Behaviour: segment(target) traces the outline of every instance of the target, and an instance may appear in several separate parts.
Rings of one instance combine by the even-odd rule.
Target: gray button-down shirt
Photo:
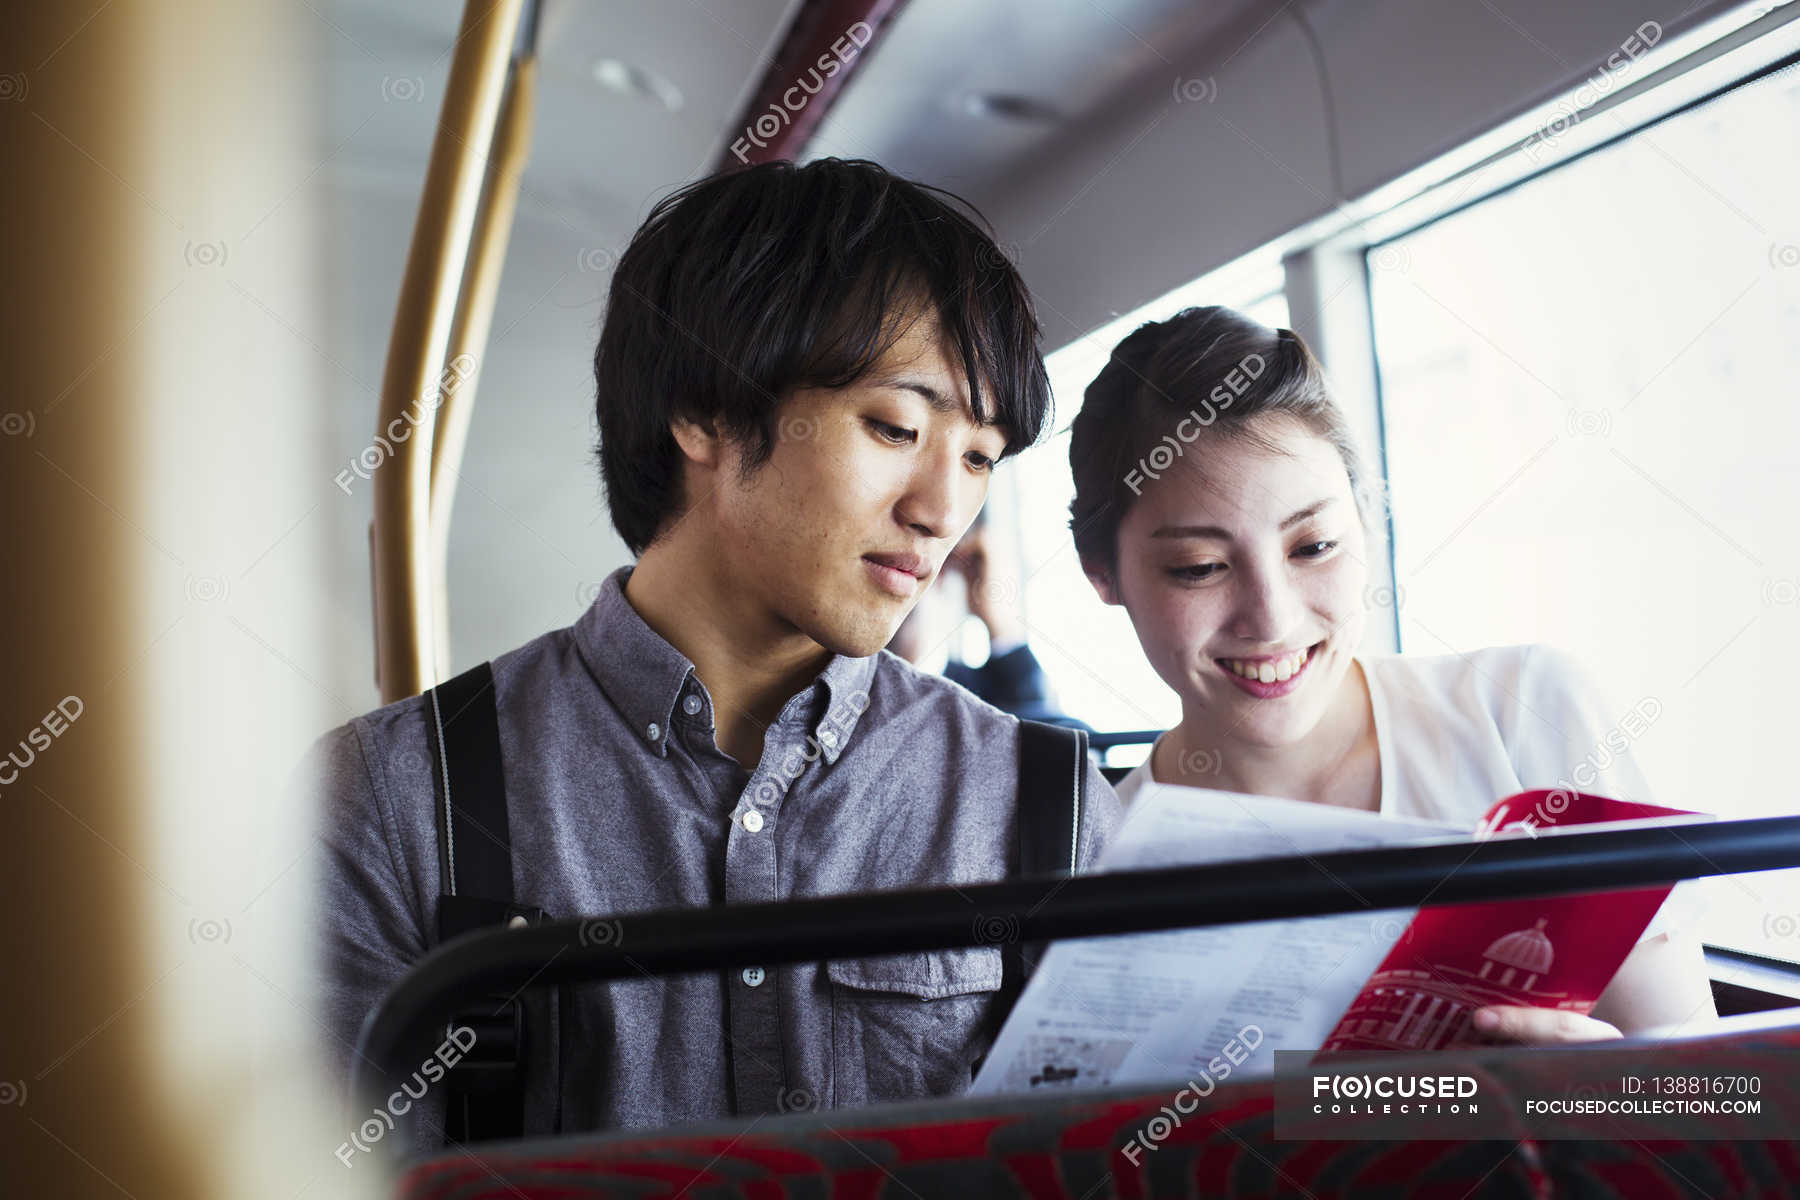
[[[867,658],[834,657],[814,683],[790,699],[766,734],[761,760],[749,771],[716,747],[712,701],[688,659],[646,625],[623,596],[623,567],[578,622],[493,660],[517,897],[562,918],[994,880],[1007,876],[1013,857],[1018,745],[1017,719],[886,652]],[[990,1040],[987,1022],[1003,970],[998,946],[538,989],[526,997],[534,1035],[528,1059],[527,1132],[649,1125],[958,1093]],[[350,721],[315,744],[306,777],[324,790],[320,922],[327,1021],[343,1071],[364,1016],[431,944],[440,884],[426,701],[416,696]],[[1078,864],[1088,867],[1121,814],[1117,798],[1092,765],[1078,839]],[[427,1095],[404,1120],[416,1145],[441,1144],[441,1096]]]

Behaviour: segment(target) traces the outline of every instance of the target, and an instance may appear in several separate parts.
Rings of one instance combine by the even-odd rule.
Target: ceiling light
[[[1062,119],[1061,113],[1047,103],[1022,95],[1002,93],[970,93],[964,97],[963,105],[966,112],[977,117],[1023,124],[1040,124],[1057,122]]]
[[[673,112],[681,110],[684,104],[683,94],[671,81],[657,73],[613,58],[601,58],[592,66],[595,80],[615,93],[652,100],[668,111]]]

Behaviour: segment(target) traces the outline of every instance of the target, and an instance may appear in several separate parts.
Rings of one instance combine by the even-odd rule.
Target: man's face
[[[863,378],[845,389],[797,389],[778,409],[772,456],[746,479],[740,476],[741,447],[729,445],[710,506],[720,527],[719,553],[747,604],[755,604],[835,653],[861,658],[884,647],[981,507],[1007,439],[1004,428],[976,426],[961,365],[931,317],[917,319]]]

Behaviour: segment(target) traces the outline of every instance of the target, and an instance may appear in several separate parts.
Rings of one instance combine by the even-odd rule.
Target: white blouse
[[[1356,655],[1368,684],[1380,764],[1380,815],[1446,821],[1473,828],[1497,799],[1525,790],[1562,787],[1642,803],[1657,803],[1629,751],[1630,743],[1656,719],[1661,707],[1650,697],[1616,709],[1607,706],[1568,654],[1544,644],[1493,647],[1459,655]],[[1647,939],[1676,925],[1688,926],[1698,911],[1692,883],[1679,885],[1643,935]],[[1115,786],[1126,807],[1151,775],[1148,759]]]

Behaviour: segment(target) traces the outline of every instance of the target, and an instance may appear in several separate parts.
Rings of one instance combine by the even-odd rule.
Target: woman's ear
[[[1092,563],[1084,559],[1082,563],[1084,573],[1104,604],[1117,606],[1124,604],[1115,583],[1114,574],[1111,569]]]

